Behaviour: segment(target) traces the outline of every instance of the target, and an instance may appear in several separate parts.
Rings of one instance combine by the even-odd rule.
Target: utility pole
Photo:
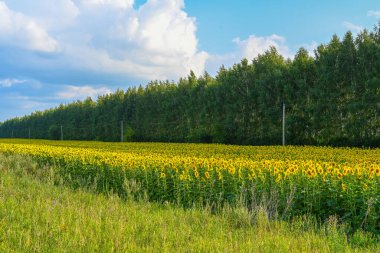
[[[30,140],[31,136],[31,131],[29,127],[28,132],[28,137]]]
[[[282,124],[283,122],[282,127],[282,145],[285,146],[285,103],[283,103],[283,115]]]
[[[123,121],[121,121],[121,142],[125,141],[124,140],[123,135]]]
[[[11,137],[12,138],[14,138],[14,130],[12,128]]]
[[[63,126],[61,124],[61,142],[63,139]]]

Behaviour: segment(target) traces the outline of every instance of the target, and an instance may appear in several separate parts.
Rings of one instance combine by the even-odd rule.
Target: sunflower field
[[[151,201],[174,203],[184,207],[190,207],[196,205],[208,205],[216,210],[225,205],[242,204],[249,208],[265,207],[268,214],[278,218],[287,219],[304,215],[311,215],[321,222],[332,216],[336,216],[353,230],[360,228],[378,234],[380,233],[380,149],[337,148],[325,147],[264,146],[260,147],[210,144],[129,143],[116,143],[64,141],[20,140],[0,139],[0,152],[6,154],[16,154],[30,156],[42,165],[50,165],[61,180],[66,180],[77,186],[87,183],[95,186],[98,191],[111,190],[123,196],[144,197]]]

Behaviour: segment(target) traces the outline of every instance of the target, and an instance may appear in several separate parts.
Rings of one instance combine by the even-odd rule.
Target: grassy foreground
[[[227,208],[219,214],[214,215],[206,208],[195,208],[186,210],[167,204],[158,204],[141,201],[123,200],[113,194],[101,195],[85,189],[74,190],[65,185],[54,185],[47,175],[48,168],[39,168],[29,157],[12,155],[7,157],[0,155],[0,252],[200,252],[380,252],[380,245],[367,234],[359,231],[348,240],[341,227],[332,219],[322,228],[316,228],[315,223],[307,219],[290,222],[268,221],[265,213],[260,211],[254,214],[248,212],[243,208]]]

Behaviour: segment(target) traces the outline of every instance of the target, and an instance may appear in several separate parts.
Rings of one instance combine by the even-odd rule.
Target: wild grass
[[[149,202],[142,198],[138,201],[119,197],[111,192],[95,193],[90,186],[75,189],[66,184],[58,182],[53,168],[48,167],[40,168],[30,157],[15,155],[6,156],[0,155],[0,252],[380,252],[380,246],[378,238],[359,230],[348,239],[344,228],[333,216],[322,226],[318,226],[314,220],[306,217],[301,217],[290,222],[270,219],[268,212],[262,206],[250,211],[243,207],[226,207],[217,214],[213,214],[211,208],[206,207],[202,208],[196,207],[185,210],[168,203],[162,204]]]

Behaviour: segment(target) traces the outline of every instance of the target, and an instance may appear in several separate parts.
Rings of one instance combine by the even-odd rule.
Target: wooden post
[[[282,124],[283,122],[282,127],[282,145],[285,146],[285,103],[283,103],[283,115]]]

